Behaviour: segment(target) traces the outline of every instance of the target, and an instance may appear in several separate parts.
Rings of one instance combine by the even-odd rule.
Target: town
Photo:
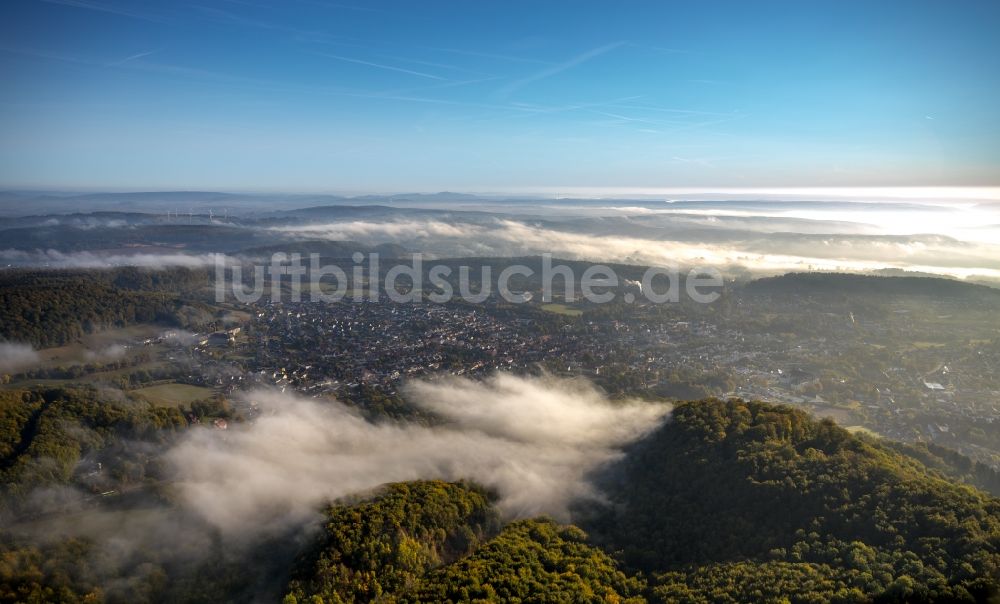
[[[989,309],[921,298],[882,301],[862,298],[846,302],[753,294],[736,288],[713,305],[618,305],[508,304],[492,299],[485,304],[447,303],[396,304],[387,300],[334,303],[264,303],[248,307],[245,325],[201,339],[193,349],[206,384],[226,394],[253,386],[265,385],[352,402],[364,408],[377,402],[378,412],[385,412],[385,399],[401,410],[400,389],[407,380],[445,375],[483,376],[497,371],[548,373],[587,378],[615,397],[662,397],[679,400],[713,397],[776,401],[802,407],[821,417],[831,417],[851,430],[869,432],[897,440],[934,442],[954,448],[976,459],[1000,468],[1000,444],[994,424],[999,416],[1000,383],[993,368],[1000,366],[1000,328]]]

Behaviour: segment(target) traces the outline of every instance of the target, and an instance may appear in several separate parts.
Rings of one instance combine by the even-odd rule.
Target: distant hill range
[[[211,207],[221,213],[227,208],[234,214],[253,214],[329,205],[415,204],[426,203],[440,204],[467,203],[488,200],[514,203],[530,201],[504,197],[493,198],[461,193],[444,192],[427,194],[349,195],[269,193],[233,193],[210,191],[159,191],[82,193],[32,191],[0,191],[0,216],[18,217],[27,215],[26,211],[32,214],[62,214],[95,211],[140,212],[192,214],[206,214]]]
[[[812,272],[808,273],[790,273],[780,276],[757,279],[747,284],[746,291],[752,294],[767,295],[794,295],[807,296],[830,295],[925,296],[973,299],[986,302],[1000,303],[1000,290],[983,285],[938,277],[910,276],[886,276],[840,273]]]
[[[406,258],[409,253],[404,247],[393,244],[382,244],[374,246],[368,246],[352,241],[309,240],[270,245],[241,249],[233,254],[248,257],[267,258],[277,253],[294,254],[300,254],[305,262],[312,253],[318,254],[323,258],[344,259],[351,258],[354,253],[370,254],[375,252],[380,258],[387,259]]]

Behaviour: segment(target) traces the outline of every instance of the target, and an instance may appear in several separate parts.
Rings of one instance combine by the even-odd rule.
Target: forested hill
[[[314,539],[294,554],[294,541],[266,544],[238,557],[213,539],[211,549],[177,558],[155,548],[141,549],[130,559],[100,557],[101,546],[85,537],[29,543],[0,526],[0,602],[242,602],[264,582],[284,604],[330,604],[350,602],[725,602],[995,602],[1000,595],[1000,499],[948,478],[897,447],[851,434],[827,420],[818,421],[790,407],[754,402],[708,400],[677,405],[671,420],[632,448],[600,481],[610,505],[580,506],[575,517],[580,528],[539,517],[501,525],[488,492],[471,484],[422,481],[396,484],[329,507]],[[137,497],[147,482],[158,495],[144,498],[146,508],[130,510],[124,497],[116,499],[122,520],[171,504],[157,469],[156,445],[192,428],[181,411],[100,402],[98,390],[14,392],[3,401],[0,423],[8,430],[0,445],[5,497],[13,505],[34,486],[67,484],[79,475],[74,460],[106,460],[108,486]]]
[[[286,602],[368,602],[403,589],[429,570],[472,553],[485,537],[491,536],[499,530],[500,522],[487,494],[474,486],[429,481],[390,485],[372,500],[352,506],[333,506],[327,510],[327,519],[315,544],[299,561],[287,590]]]
[[[854,436],[827,420],[817,421],[790,407],[760,403],[708,401],[676,406],[671,422],[632,449],[607,491],[615,504],[586,525],[600,544],[617,553],[630,568],[643,570],[657,577],[650,589],[658,600],[749,601],[764,595],[791,597],[792,601],[862,600],[877,597],[886,601],[981,600],[997,592],[1000,568],[1000,500],[974,488],[950,482],[913,458],[878,443]]]
[[[543,519],[516,522],[457,562],[438,567],[440,544],[456,533],[457,511],[454,487],[395,487],[389,496],[364,508],[332,509],[319,562],[303,565],[285,603],[373,601],[372,587],[398,586],[378,599],[393,602],[533,601],[546,602],[878,602],[988,601],[1000,595],[1000,501],[972,487],[958,484],[892,447],[852,435],[828,420],[818,421],[792,408],[771,404],[712,400],[678,405],[671,422],[632,449],[604,486],[613,505],[599,508],[582,524],[591,533]],[[424,529],[414,527],[413,515],[424,504],[437,511]],[[476,543],[483,533],[465,528],[464,545]],[[373,572],[367,581],[358,568]],[[401,567],[410,579],[399,581]]]
[[[810,272],[806,273],[790,273],[780,276],[757,279],[747,284],[746,290],[752,294],[773,295],[834,295],[840,298],[860,295],[895,296],[932,296],[936,298],[959,299],[989,303],[1000,305],[1000,289],[945,278],[900,276],[880,276],[839,273]]]
[[[183,295],[203,289],[208,285],[208,271],[179,268],[159,271],[130,268],[120,268],[111,270],[69,271],[41,271],[18,270],[0,271],[0,339],[28,343],[37,348],[64,345],[86,334],[108,327],[121,327],[136,323],[153,322],[184,326],[200,314]]]

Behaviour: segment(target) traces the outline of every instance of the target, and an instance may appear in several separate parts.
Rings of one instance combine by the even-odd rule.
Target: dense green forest
[[[947,479],[942,469],[932,469],[893,446],[852,435],[828,420],[816,421],[800,411],[774,404],[708,401],[678,405],[671,422],[633,448],[621,466],[610,469],[604,486],[613,504],[582,511],[579,519],[592,536],[573,526],[561,527],[545,519],[515,522],[469,556],[431,571],[387,600],[402,602],[526,601],[549,602],[844,602],[989,601],[997,596],[1000,564],[1000,501],[976,489]],[[312,593],[298,590],[288,602],[372,601],[372,593],[325,592],[320,600],[301,600]],[[943,459],[923,449],[927,459]],[[952,460],[950,471],[965,465]]]
[[[677,405],[670,421],[628,450],[626,456],[597,479],[610,505],[578,505],[574,527],[543,518],[501,523],[488,492],[472,484],[425,481],[395,484],[330,505],[308,540],[299,532],[269,537],[248,549],[229,549],[210,529],[175,509],[156,452],[191,426],[192,410],[158,408],[126,400],[113,400],[92,387],[5,392],[0,399],[0,471],[6,520],[0,530],[0,602],[199,602],[246,601],[254,593],[287,604],[329,604],[345,602],[851,602],[992,601],[1000,595],[1000,500],[955,479],[969,477],[973,464],[954,454],[922,447],[903,447],[850,434],[828,420],[817,421],[791,407],[753,402],[708,400]],[[123,559],[86,535],[34,541],[15,528],[18,523],[44,522],[54,515],[20,505],[34,489],[55,485],[117,491],[117,497],[89,501],[76,515],[99,511],[146,518],[152,513],[173,519],[166,526],[185,526],[203,539],[165,547],[145,544]],[[101,481],[88,485],[86,476],[99,460]]]
[[[808,272],[804,273],[790,273],[779,276],[756,279],[747,284],[746,289],[753,294],[763,294],[813,296],[835,296],[839,298],[853,298],[857,296],[889,296],[899,298],[910,296],[930,296],[936,299],[960,299],[972,302],[995,304],[1000,300],[1000,290],[992,287],[945,278],[933,277],[898,276],[888,278],[881,276],[845,273]]]
[[[29,343],[36,348],[59,346],[74,341],[84,334],[104,328],[151,322],[185,326],[202,315],[197,303],[183,300],[177,292],[193,291],[208,284],[207,272],[182,269],[155,271],[130,268],[122,268],[106,271],[0,271],[0,340]]]
[[[371,601],[404,588],[428,570],[470,554],[484,538],[498,530],[499,520],[486,493],[474,487],[433,481],[389,485],[385,492],[370,501],[351,506],[334,506],[328,509],[323,531],[311,550],[302,559],[283,601],[287,604],[302,602],[340,602]]]
[[[24,497],[35,487],[65,484],[71,480],[84,457],[89,457],[93,464],[102,463],[102,475],[117,486],[142,482],[146,477],[148,457],[136,443],[164,444],[178,431],[189,423],[181,409],[174,407],[157,407],[148,404],[110,400],[92,387],[0,392],[0,484],[3,488],[0,509],[17,508]]]
[[[170,444],[203,417],[226,417],[227,411],[219,401],[198,401],[187,408],[159,407],[88,386],[0,392],[0,602],[103,602],[127,604],[138,602],[213,602],[244,599],[270,586],[270,580],[247,579],[248,565],[264,572],[278,564],[281,574],[301,545],[294,534],[262,543],[255,551],[227,552],[210,528],[173,507],[168,490],[163,488],[170,478],[159,457]],[[90,524],[106,515],[122,522],[151,522],[167,533],[136,536],[123,533],[115,547],[84,532],[65,531],[62,520],[72,524]],[[179,526],[187,526],[186,538],[164,543]],[[134,549],[127,557],[115,550],[127,544]]]
[[[609,555],[587,543],[587,535],[576,526],[560,526],[547,518],[513,522],[501,534],[468,557],[452,565],[435,570],[389,600],[400,603],[485,601],[490,602],[643,602],[642,592],[645,584],[642,580],[627,576]]]
[[[996,497],[1000,497],[1000,472],[983,463],[971,459],[951,449],[927,442],[905,443],[895,441],[883,440],[881,444],[918,460],[928,468],[939,472],[951,480],[963,482],[974,486]]]
[[[889,601],[955,600],[973,601],[996,593],[1000,563],[1000,501],[972,487],[953,483],[913,458],[884,445],[852,435],[829,420],[815,421],[799,410],[763,403],[707,401],[679,405],[666,426],[635,446],[606,489],[614,504],[587,523],[597,542],[616,553],[629,567],[660,575],[654,593],[675,596],[690,588],[694,600],[719,601],[712,591],[726,585],[741,594],[773,571],[776,579],[804,586],[816,581],[819,592],[849,599],[880,598]],[[803,602],[825,598],[803,593]]]

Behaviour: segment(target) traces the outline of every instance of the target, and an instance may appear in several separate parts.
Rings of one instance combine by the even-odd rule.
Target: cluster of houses
[[[660,309],[634,307],[629,313],[609,318],[555,316],[526,304],[514,310],[485,305],[399,304],[367,301],[332,304],[276,303],[257,306],[248,324],[202,337],[198,345],[208,353],[220,349],[245,359],[245,373],[228,379],[231,387],[248,386],[248,381],[315,394],[337,394],[367,386],[392,394],[405,379],[428,374],[483,375],[499,370],[520,371],[540,364],[551,370],[605,380],[609,375],[624,376],[623,385],[665,392],[678,377],[696,382],[703,376],[709,394],[789,403],[821,413],[836,410],[838,421],[863,424],[887,436],[907,440],[952,438],[956,432],[952,426],[973,422],[989,426],[997,417],[998,383],[968,377],[993,375],[985,368],[998,361],[996,353],[961,357],[946,348],[921,349],[904,358],[882,358],[891,337],[906,339],[908,326],[917,324],[909,315],[895,315],[895,324],[867,325],[873,321],[862,314],[816,313],[771,304],[766,310],[745,304],[722,317],[678,308],[666,314]],[[787,334],[758,319],[765,313],[798,312],[798,319],[788,319]]]

